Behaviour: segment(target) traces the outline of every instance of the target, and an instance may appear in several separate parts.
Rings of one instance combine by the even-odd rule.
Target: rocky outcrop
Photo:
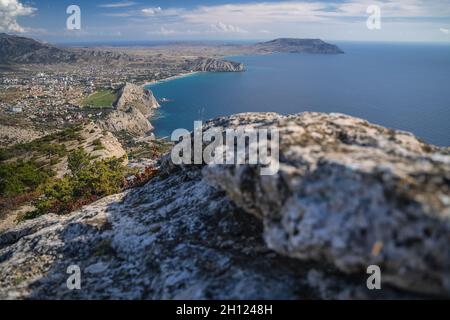
[[[127,82],[120,92],[118,101],[116,103],[116,110],[126,112],[130,109],[136,109],[146,117],[148,117],[152,114],[153,110],[159,107],[159,105],[156,99],[151,91],[140,86],[135,85]]]
[[[260,53],[299,53],[322,54],[340,54],[344,53],[338,46],[331,44],[325,42],[319,39],[305,39],[285,38],[281,38],[270,41],[256,44],[252,46],[254,50]]]
[[[130,134],[140,136],[145,134],[153,129],[148,119],[159,105],[156,99],[151,91],[142,87],[128,83],[121,89],[117,102],[115,104],[115,110],[110,113],[105,120],[101,121],[101,126],[114,133],[125,131]]]
[[[23,224],[0,235],[0,298],[76,298],[158,299],[353,298],[400,298],[438,296],[449,296],[450,253],[447,247],[450,239],[449,206],[450,157],[447,152],[419,141],[410,134],[386,129],[356,118],[335,114],[306,113],[285,117],[275,114],[243,114],[211,121],[208,126],[231,128],[243,126],[259,128],[276,127],[280,130],[280,170],[275,176],[260,176],[258,166],[174,166],[168,157],[163,160],[159,176],[140,188],[107,198],[65,217],[45,216]],[[366,286],[366,267],[371,264],[378,264],[382,271],[382,291],[369,291]],[[82,290],[69,291],[66,286],[69,265],[78,265],[82,272]]]
[[[185,64],[184,68],[189,71],[195,71],[199,72],[203,71],[210,72],[241,72],[245,70],[244,65],[241,63],[224,60],[215,59],[211,58],[197,58],[199,59],[189,61]]]
[[[111,132],[115,133],[126,132],[132,135],[137,136],[141,136],[153,129],[152,125],[146,117],[136,109],[132,108],[126,112],[116,110],[110,113],[105,120],[101,122],[102,127]]]

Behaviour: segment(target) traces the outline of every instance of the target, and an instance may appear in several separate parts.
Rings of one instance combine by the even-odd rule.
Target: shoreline
[[[143,87],[146,87],[163,83],[173,80],[174,80],[187,77],[193,75],[201,73],[201,71],[193,71],[195,72],[184,73],[159,80],[153,80],[149,82],[143,84]]]

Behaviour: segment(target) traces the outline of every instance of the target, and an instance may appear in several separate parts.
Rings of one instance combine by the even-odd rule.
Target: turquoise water
[[[245,63],[248,72],[240,73],[202,73],[149,86],[158,99],[167,98],[170,102],[163,103],[157,119],[152,119],[156,135],[161,137],[170,135],[174,129],[181,128],[192,129],[194,120],[205,120],[219,116],[242,112],[267,111],[290,114],[306,111],[339,112],[363,118],[388,127],[412,132],[427,142],[444,146],[450,146],[450,45],[338,43],[347,54],[341,55],[332,55],[280,54],[261,56],[232,57],[233,60]]]

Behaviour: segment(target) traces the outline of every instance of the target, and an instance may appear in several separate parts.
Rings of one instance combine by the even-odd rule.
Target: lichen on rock
[[[410,134],[373,125],[363,120],[339,114],[304,113],[296,116],[281,117],[269,114],[266,119],[253,123],[254,128],[278,128],[280,135],[280,171],[274,176],[260,176],[257,169],[249,166],[234,167],[218,166],[206,167],[203,173],[209,182],[223,190],[240,207],[261,219],[264,224],[264,237],[269,247],[281,254],[304,260],[330,263],[345,273],[363,272],[369,265],[379,265],[383,271],[383,281],[403,289],[426,294],[450,294],[450,207],[450,156],[443,150],[423,143]],[[224,127],[247,124],[252,115],[238,115],[226,120]]]

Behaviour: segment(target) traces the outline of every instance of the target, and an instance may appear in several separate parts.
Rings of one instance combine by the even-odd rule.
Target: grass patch
[[[114,90],[108,89],[103,89],[92,94],[84,100],[83,105],[84,107],[89,108],[111,108],[113,107],[113,103],[117,100],[118,96],[116,92]]]

